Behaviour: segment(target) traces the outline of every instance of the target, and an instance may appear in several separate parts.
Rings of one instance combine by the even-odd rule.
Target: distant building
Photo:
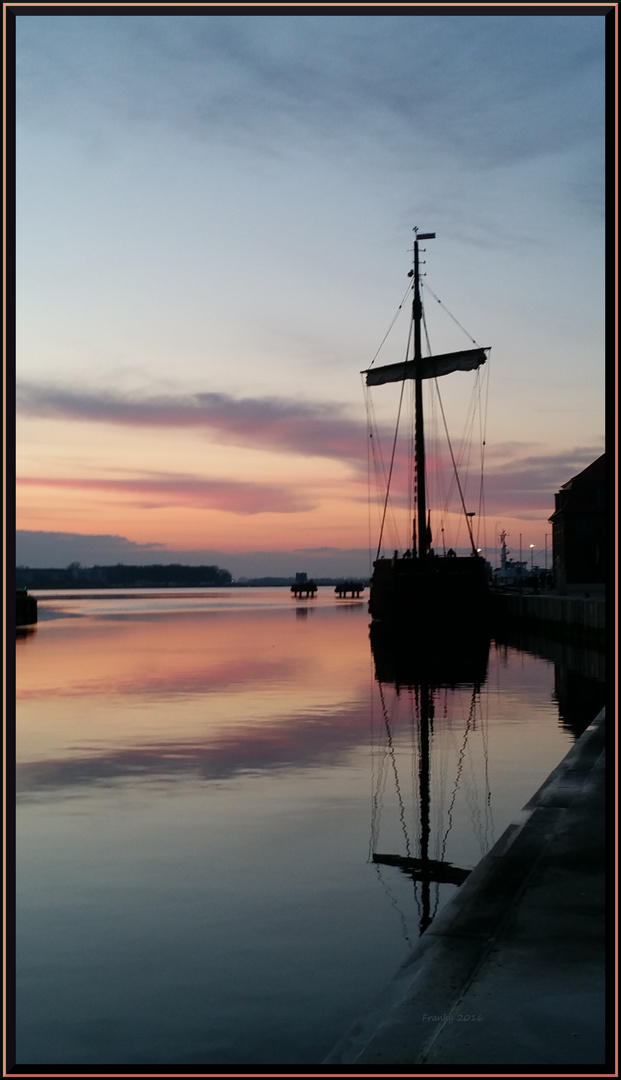
[[[555,584],[560,591],[587,591],[595,587],[603,587],[605,580],[606,529],[605,524],[605,453],[580,473],[565,483],[555,495],[555,511],[549,519],[553,527],[553,561]]]

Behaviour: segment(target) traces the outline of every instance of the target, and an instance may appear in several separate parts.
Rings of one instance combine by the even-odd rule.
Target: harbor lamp
[[[470,538],[471,545],[473,554],[476,554],[475,544],[474,540],[472,527],[473,523],[473,518],[476,516],[476,512],[466,512],[466,516],[468,519],[468,526]]]

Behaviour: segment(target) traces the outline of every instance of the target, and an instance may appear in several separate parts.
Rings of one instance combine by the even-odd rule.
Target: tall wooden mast
[[[415,457],[416,471],[418,554],[421,559],[429,554],[429,536],[427,524],[425,466],[425,452],[422,383],[423,383],[421,338],[422,306],[420,292],[419,241],[435,238],[435,233],[420,234],[415,228],[414,255],[414,291],[412,311],[413,315],[415,380]]]

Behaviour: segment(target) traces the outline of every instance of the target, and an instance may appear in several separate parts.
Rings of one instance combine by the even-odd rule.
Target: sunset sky
[[[506,528],[513,555],[534,543],[541,565],[556,490],[604,450],[604,16],[588,16],[298,15],[17,15],[17,487],[18,563],[34,566],[128,562],[214,562],[236,575],[366,573],[375,526],[368,513],[367,418],[360,371],[370,365],[407,289],[414,225],[438,235],[427,246],[425,282],[454,318],[425,293],[432,352],[468,346],[467,335],[493,350],[485,372],[486,525],[479,536],[493,562],[499,526]],[[396,404],[392,388],[378,388],[373,397],[378,426],[389,447]],[[402,312],[377,363],[403,359],[408,317]],[[471,374],[457,373],[441,387],[454,411],[471,395]]]

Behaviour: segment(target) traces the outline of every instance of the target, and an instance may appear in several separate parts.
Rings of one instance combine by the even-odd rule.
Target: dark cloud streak
[[[329,575],[349,577],[367,574],[369,567],[369,553],[367,548],[345,549],[333,547],[271,550],[248,550],[240,553],[209,548],[177,550],[162,543],[150,542],[138,543],[120,535],[106,534],[86,534],[37,530],[16,530],[17,565],[35,567],[63,567],[76,560],[85,566],[123,564],[134,565],[160,563],[180,563],[188,565],[217,565],[231,571],[234,576],[291,576],[300,569],[310,570],[311,576]]]
[[[108,392],[82,392],[54,387],[23,384],[18,390],[18,410],[22,415],[134,426],[200,428],[209,436],[234,445],[258,447],[346,461],[358,467],[365,466],[366,442],[366,424],[347,417],[341,407],[325,402],[301,403],[297,400],[273,397],[255,398],[235,398],[227,394],[207,392],[184,396],[177,395],[136,398]]]

